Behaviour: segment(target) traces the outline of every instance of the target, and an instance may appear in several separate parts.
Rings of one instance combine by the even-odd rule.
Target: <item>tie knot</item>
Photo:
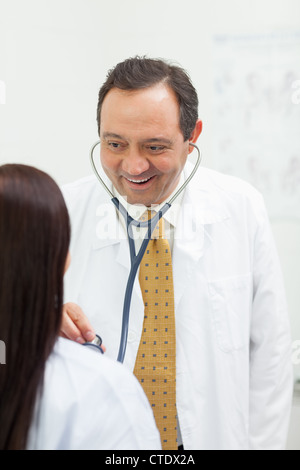
[[[154,228],[153,227],[151,239],[158,239],[165,238],[164,220],[165,219],[161,218]],[[151,219],[155,216],[156,212],[157,211],[151,210],[147,210],[141,217],[141,221],[146,221]]]

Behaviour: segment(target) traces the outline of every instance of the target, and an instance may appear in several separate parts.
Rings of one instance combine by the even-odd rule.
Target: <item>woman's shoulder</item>
[[[73,389],[73,395],[77,394],[77,399],[88,388],[101,383],[101,389],[114,387],[122,381],[129,382],[130,386],[135,388],[138,382],[131,372],[125,366],[101,353],[100,351],[76,343],[67,339],[62,338],[58,338],[53,351],[47,363],[47,373],[54,379],[53,375],[56,375],[55,379],[65,383],[65,386],[70,385]]]
[[[42,449],[105,449],[121,448],[126,449],[159,448],[159,438],[152,411],[143,390],[134,375],[123,365],[109,358],[97,351],[75,343],[63,338],[59,338],[47,363],[45,372],[43,392],[37,408],[37,412],[31,435],[29,448]]]

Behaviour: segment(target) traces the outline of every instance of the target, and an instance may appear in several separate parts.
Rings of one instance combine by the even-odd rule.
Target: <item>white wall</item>
[[[97,94],[109,68],[125,58],[138,54],[172,59],[188,70],[199,93],[200,115],[204,123],[201,145],[206,166],[217,167],[213,157],[213,82],[212,39],[215,34],[286,32],[300,29],[300,0],[290,0],[116,0],[0,0],[0,164],[8,162],[20,162],[34,165],[50,173],[58,183],[66,183],[91,172],[88,157],[91,145],[97,139],[96,118]],[[300,291],[299,287],[300,271],[300,217],[290,220],[272,220],[275,235],[283,268],[291,316],[293,340],[300,339]],[[290,446],[300,448],[300,432],[296,421],[291,424]],[[295,367],[295,374],[300,377],[300,366]]]

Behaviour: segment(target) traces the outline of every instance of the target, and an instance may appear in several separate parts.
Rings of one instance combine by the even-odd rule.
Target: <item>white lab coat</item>
[[[27,450],[126,450],[161,449],[160,438],[154,419],[152,410],[138,381],[124,366],[101,355],[101,353],[63,338],[59,338],[51,355],[46,365],[42,397],[37,402],[35,415],[31,426],[27,446]]]
[[[292,391],[291,341],[284,289],[278,260],[262,196],[247,183],[202,167],[186,189],[175,234],[173,253],[173,267],[176,315],[177,355],[177,408],[184,449],[284,449],[288,428]],[[66,186],[64,190],[72,221],[71,267],[66,278],[66,301],[73,301],[81,306],[107,347],[107,355],[117,359],[121,330],[123,301],[130,265],[128,241],[117,217],[114,206],[96,178],[92,176]],[[133,370],[142,329],[144,310],[139,284],[137,279],[132,298],[127,351],[124,363]]]

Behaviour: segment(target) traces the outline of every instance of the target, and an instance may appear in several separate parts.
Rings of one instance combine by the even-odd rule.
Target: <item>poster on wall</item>
[[[224,35],[214,37],[213,47],[214,73],[214,94],[213,112],[214,116],[213,153],[215,167],[220,171],[243,178],[260,190],[264,197],[270,217],[277,218],[287,217],[300,219],[300,31],[293,33],[281,33],[249,35]]]

